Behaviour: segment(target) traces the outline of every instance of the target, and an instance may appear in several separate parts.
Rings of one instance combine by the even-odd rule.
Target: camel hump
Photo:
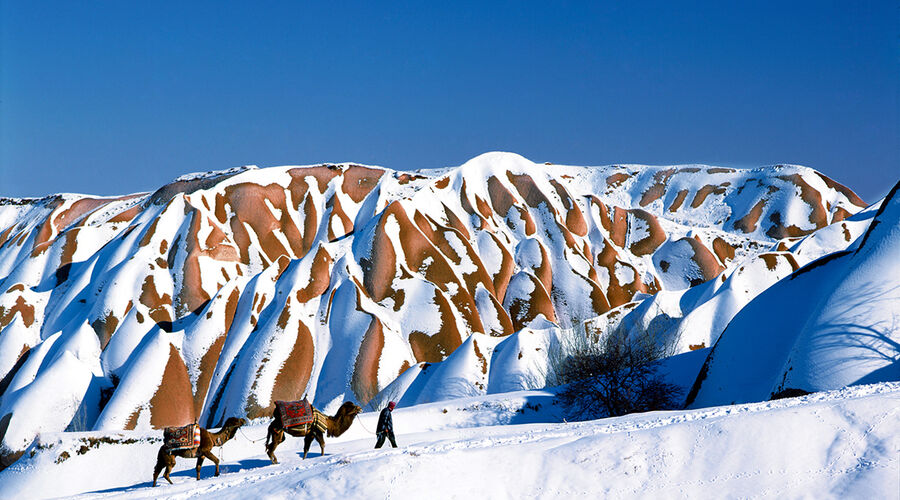
[[[199,447],[201,438],[200,427],[197,423],[193,423],[185,426],[177,427],[166,427],[164,430],[164,446],[167,451],[173,451],[192,448]]]
[[[308,424],[314,421],[314,413],[317,412],[312,406],[306,398],[300,401],[275,401],[276,411],[280,417],[283,428],[290,428]]]

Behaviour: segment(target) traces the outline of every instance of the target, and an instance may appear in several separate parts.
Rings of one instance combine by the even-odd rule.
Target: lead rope
[[[369,431],[363,423],[361,418],[359,418],[359,414],[358,413],[355,417],[358,422],[363,429],[370,434],[374,435],[378,435],[377,434],[370,431]]]
[[[226,460],[224,456],[224,452],[223,447],[227,440],[222,442],[218,445],[219,456],[221,465],[223,466],[220,468],[224,469]],[[241,432],[241,430],[240,426],[236,429]]]
[[[238,430],[245,438],[246,439],[252,443],[255,443],[261,441],[267,437],[265,436],[263,436],[263,437],[256,440],[253,440],[246,436],[246,435],[241,428],[238,428]]]

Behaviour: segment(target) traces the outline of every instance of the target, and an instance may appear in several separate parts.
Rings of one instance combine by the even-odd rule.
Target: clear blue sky
[[[489,150],[515,151],[535,161],[593,165],[628,162],[654,164],[698,162],[742,167],[793,162],[816,168],[874,201],[900,179],[900,4],[896,2],[752,2],[735,9],[730,2],[369,2],[330,7],[338,2],[253,2],[240,6],[195,2],[39,2],[2,0],[0,20],[0,196],[40,196],[57,192],[120,194],[154,189],[181,174],[247,164],[270,165],[355,161],[403,169],[456,165]]]

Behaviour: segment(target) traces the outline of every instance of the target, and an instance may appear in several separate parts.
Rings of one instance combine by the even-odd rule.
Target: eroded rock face
[[[613,204],[625,207],[639,207],[659,217],[686,224],[720,228],[728,232],[763,240],[802,236],[842,219],[867,205],[852,191],[829,178],[805,167],[784,165],[745,170],[698,165],[691,166],[658,167],[626,166],[603,167],[603,182],[594,183],[605,188],[597,193],[606,195]]]
[[[409,369],[444,360],[475,334],[485,334],[468,348],[485,368],[489,342],[538,325],[568,326],[634,300],[636,295],[695,286],[716,277],[742,258],[762,252],[781,238],[801,236],[856,212],[863,203],[850,190],[804,167],[774,167],[749,171],[708,167],[563,167],[535,164],[514,154],[489,153],[449,171],[406,173],[351,164],[239,169],[184,177],[150,194],[115,199],[62,195],[36,200],[0,200],[0,406],[13,408],[16,399],[7,387],[22,387],[43,376],[22,368],[53,334],[91,327],[101,351],[95,360],[81,353],[98,378],[83,399],[93,406],[87,427],[157,427],[194,419],[215,427],[228,416],[260,417],[270,413],[276,399],[309,398],[328,410],[348,399],[364,403]],[[160,373],[145,379],[133,371],[138,358]],[[489,380],[501,382],[504,374],[491,372]],[[477,378],[484,392],[487,372]],[[801,203],[809,210],[786,209]]]

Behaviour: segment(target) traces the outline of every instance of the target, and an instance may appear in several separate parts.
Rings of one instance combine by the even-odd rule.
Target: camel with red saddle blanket
[[[330,437],[337,437],[344,433],[351,425],[356,415],[363,411],[360,407],[349,401],[343,403],[334,416],[327,416],[315,408],[305,399],[301,401],[276,401],[276,407],[273,413],[274,420],[269,424],[266,439],[266,451],[273,464],[279,462],[274,454],[276,447],[285,439],[284,434],[305,438],[303,458],[305,459],[313,440],[318,442],[324,456],[324,438],[326,434]]]
[[[173,483],[169,475],[176,462],[175,457],[190,458],[197,458],[196,473],[198,481],[204,458],[209,458],[215,465],[215,476],[219,476],[219,460],[211,451],[214,446],[219,446],[232,439],[239,428],[248,422],[244,418],[229,417],[219,432],[211,432],[197,424],[192,424],[182,427],[166,428],[164,432],[164,443],[159,450],[156,464],[154,468],[153,486],[155,486],[160,472],[165,468],[163,476],[169,483]]]

